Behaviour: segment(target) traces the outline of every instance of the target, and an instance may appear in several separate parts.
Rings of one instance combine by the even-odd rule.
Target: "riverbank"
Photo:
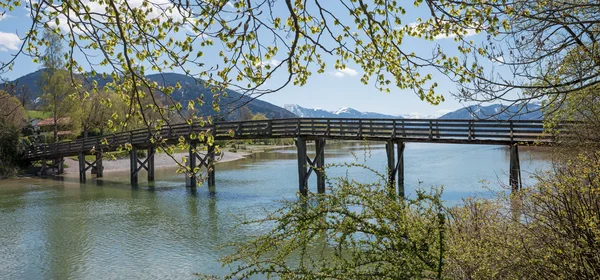
[[[227,162],[235,161],[243,159],[253,154],[258,153],[286,148],[292,146],[282,145],[246,145],[244,149],[237,149],[234,153],[231,148],[222,148],[222,156],[216,156],[217,164]],[[176,162],[181,162],[182,158],[188,156],[188,153],[176,153],[172,155],[169,155],[165,153],[156,153],[154,159],[155,169],[168,168],[174,168],[178,166]],[[110,158],[105,158],[103,162],[104,172],[119,172],[128,171],[130,167],[129,157],[111,160]],[[65,163],[68,167],[65,168],[65,176],[78,176],[78,162],[71,158],[65,158]],[[204,152],[200,152],[200,154],[204,154]]]

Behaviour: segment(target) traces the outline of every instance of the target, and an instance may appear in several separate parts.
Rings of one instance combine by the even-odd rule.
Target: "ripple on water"
[[[31,179],[0,182],[0,278],[15,279],[137,279],[141,278],[194,279],[194,272],[222,275],[227,271],[216,260],[230,249],[219,249],[222,244],[247,241],[250,237],[267,231],[271,227],[257,224],[236,227],[242,218],[255,219],[265,217],[266,213],[281,207],[281,199],[296,200],[297,180],[297,162],[294,148],[283,152],[261,153],[250,159],[218,165],[216,193],[212,193],[205,187],[199,187],[195,193],[184,187],[184,176],[167,169],[156,173],[158,181],[151,185],[143,183],[136,190],[122,183],[128,180],[127,174],[118,174],[102,180],[99,186],[93,176],[88,185],[80,185],[69,180],[59,181]],[[447,198],[457,200],[469,193],[481,192],[480,179],[493,181],[508,168],[507,151],[489,146],[444,146],[408,144],[406,149],[405,160],[407,193],[414,192],[418,181],[426,181],[425,186],[445,184]],[[362,145],[345,147],[333,145],[327,151],[326,163],[352,161],[351,149],[362,159]],[[368,163],[377,168],[385,168],[385,153],[380,146],[373,146]],[[535,158],[531,161],[522,160],[523,170],[547,166],[547,162]],[[373,179],[358,169],[350,173],[359,180],[366,181]],[[332,169],[328,176],[341,176],[346,173],[344,169]],[[310,187],[313,191],[315,184],[311,181]],[[506,182],[507,176],[499,179]]]

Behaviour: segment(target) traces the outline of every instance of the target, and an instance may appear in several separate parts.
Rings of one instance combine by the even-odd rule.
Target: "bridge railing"
[[[191,126],[185,123],[166,126],[159,131],[142,129],[108,135],[46,145],[37,145],[27,150],[24,157],[30,159],[36,159],[46,157],[59,157],[75,155],[81,152],[90,153],[94,150],[113,151],[123,145],[146,146],[151,145],[151,139],[159,141],[163,140],[171,143],[177,142],[180,137],[188,138],[191,133],[210,132],[218,139],[250,139],[285,138],[301,136],[314,137],[322,137],[346,139],[398,140],[411,141],[434,141],[454,143],[487,142],[509,143],[520,142],[535,143],[553,143],[553,136],[544,134],[543,121],[531,120],[524,121],[468,120],[410,119],[363,119],[329,118],[295,118],[269,120],[222,122],[205,126],[195,125]],[[566,123],[561,126],[567,129],[570,124]]]

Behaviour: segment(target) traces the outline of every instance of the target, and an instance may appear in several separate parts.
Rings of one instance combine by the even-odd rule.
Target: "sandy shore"
[[[230,148],[222,148],[222,156],[217,156],[217,163],[229,162],[242,159],[254,153],[258,153],[266,151],[282,149],[290,146],[264,145],[248,145],[246,150],[237,150],[237,152],[229,152]],[[173,168],[178,166],[174,159],[180,162],[183,157],[189,155],[186,153],[177,153],[171,156],[164,153],[156,153],[154,160],[155,168]],[[103,160],[104,172],[128,171],[130,167],[129,157],[112,160],[108,157]],[[78,174],[78,163],[76,160],[69,158],[65,158],[65,162],[68,166],[65,170],[65,175],[70,176],[74,176]],[[200,154],[205,154],[201,152]]]

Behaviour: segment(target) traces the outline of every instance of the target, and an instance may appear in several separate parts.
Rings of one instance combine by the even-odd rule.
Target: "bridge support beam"
[[[155,179],[154,160],[156,150],[155,147],[151,146],[147,149],[147,168],[148,182],[153,182]]]
[[[515,144],[510,146],[510,163],[509,182],[511,189],[512,193],[518,192],[521,188],[521,184],[522,184],[521,180],[520,163],[519,157],[518,146]]]
[[[85,154],[81,151],[78,155],[79,169],[79,175],[81,184],[86,182],[86,174],[87,170],[92,169],[92,173],[95,173],[97,177],[101,177],[103,176],[102,153],[100,152],[96,154],[96,158],[95,161],[91,162],[87,162],[85,158]]]
[[[400,197],[404,197],[405,195],[404,180],[404,157],[405,143],[403,142],[397,142],[397,163],[396,168],[398,177],[397,181],[398,189],[398,194]]]
[[[96,156],[96,164],[95,169],[96,177],[98,178],[103,177],[103,169],[104,171],[103,164],[103,156],[102,152],[97,152],[95,156]]]
[[[57,169],[58,174],[64,174],[64,158],[58,158],[60,159],[56,159],[56,163]]]
[[[42,158],[41,163],[40,176],[45,176],[47,171],[47,162],[45,158]]]
[[[302,137],[298,137],[296,141],[297,150],[298,168],[299,191],[305,197],[308,193],[308,188],[307,184],[308,174],[306,167],[307,167],[307,160],[306,141]]]
[[[154,181],[154,164],[155,148],[150,146],[147,150],[147,155],[144,161],[139,159],[137,152],[137,148],[132,147],[130,154],[130,170],[131,174],[130,178],[132,186],[137,186],[139,177],[139,172],[143,169],[147,171],[148,178],[148,182]]]
[[[81,184],[86,182],[86,175],[85,160],[85,156],[83,153],[79,153],[78,155],[79,171],[79,176]]]
[[[138,161],[137,148],[133,147],[132,147],[129,153],[130,155],[130,182],[132,186],[137,186],[138,182]]]
[[[197,153],[197,143],[191,143],[189,149],[188,166],[192,174],[188,174],[188,178],[186,180],[186,187],[194,189],[197,187],[197,181],[195,169],[199,167],[201,168],[205,167],[207,171],[207,182],[209,187],[214,187],[216,179],[215,172],[215,146],[210,144],[207,148],[207,152],[204,156]]]
[[[318,193],[325,193],[325,175],[324,164],[325,154],[324,152],[326,141],[325,139],[320,139],[315,141],[315,150],[316,154],[314,162],[314,166],[316,167],[317,183],[317,189]]]
[[[405,193],[404,186],[404,157],[405,143],[403,142],[387,141],[386,146],[387,163],[388,173],[389,191],[390,195],[396,195],[396,183],[397,185],[397,193],[399,197],[404,197]],[[395,146],[397,146],[396,150],[397,154],[397,161],[395,155]],[[395,177],[397,172],[398,178]]]
[[[207,163],[206,168],[207,166],[208,178],[208,186],[210,187],[214,187],[216,182],[215,181],[215,146],[213,145],[209,145],[207,151],[207,156],[206,154],[207,159],[206,161]]]
[[[194,143],[190,143],[188,161],[189,170],[190,174],[187,174],[186,183],[186,187],[193,188],[191,189],[196,189],[197,182],[196,181],[196,175],[194,171],[197,166],[196,161],[197,157],[196,150],[197,145]]]
[[[308,181],[312,172],[315,171],[317,178],[317,193],[325,193],[325,182],[324,159],[325,158],[324,151],[326,143],[325,139],[319,139],[315,140],[315,158],[312,160],[308,157],[306,145],[307,141],[301,137],[298,137],[296,141],[298,164],[299,192],[304,196],[308,194]]]

